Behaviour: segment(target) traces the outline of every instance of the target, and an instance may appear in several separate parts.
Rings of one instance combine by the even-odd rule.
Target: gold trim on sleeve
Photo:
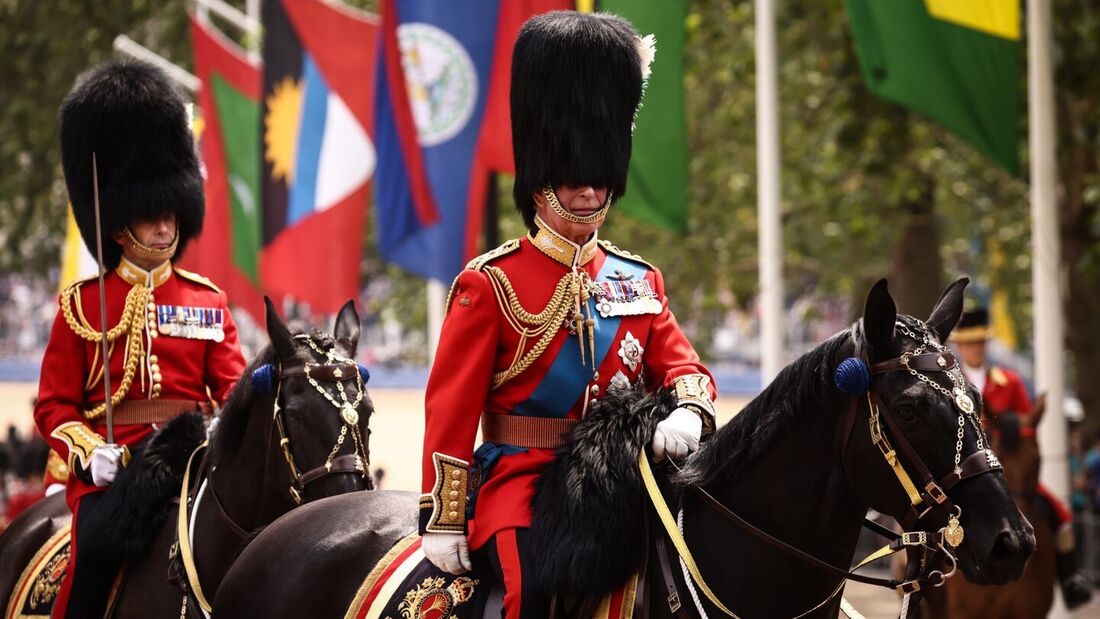
[[[75,464],[78,460],[83,470],[88,470],[91,455],[96,447],[106,444],[104,439],[81,422],[69,422],[61,425],[51,432],[51,436],[65,443],[68,449],[67,465],[71,471]]]
[[[469,468],[469,463],[460,459],[435,452],[433,458],[436,474],[436,481],[430,497],[432,505],[432,514],[424,531],[430,532],[466,532],[466,514]],[[421,507],[427,507],[426,502],[422,498]]]
[[[695,373],[676,377],[673,382],[676,396],[679,405],[693,407],[711,418],[712,422],[715,415],[715,409],[708,388],[712,379],[705,374]],[[704,425],[707,420],[704,416]]]

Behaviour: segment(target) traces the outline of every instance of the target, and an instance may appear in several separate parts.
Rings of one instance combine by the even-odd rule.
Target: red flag
[[[489,180],[493,172],[514,173],[509,95],[512,53],[519,28],[532,16],[554,10],[566,10],[574,8],[573,0],[510,0],[501,3],[487,102],[473,161],[467,203],[468,223],[466,229],[465,254],[470,257],[478,255],[478,239],[482,226],[485,199],[489,188]]]
[[[255,186],[259,160],[249,162],[248,143],[241,144],[241,139],[227,140],[223,128],[233,132],[233,138],[243,135],[245,140],[257,140],[259,128],[239,121],[250,118],[248,107],[257,107],[261,89],[261,70],[247,59],[245,53],[215,30],[192,19],[191,26],[196,72],[201,82],[198,98],[203,125],[200,146],[205,175],[206,216],[203,233],[183,259],[182,266],[207,276],[225,290],[231,304],[242,308],[258,321],[263,319],[264,307],[255,269],[258,245],[248,246],[247,240],[258,236],[258,190]],[[233,115],[224,127],[222,113]]]
[[[264,242],[260,270],[265,289],[277,295],[289,295],[310,305],[315,312],[334,313],[349,298],[358,298],[366,205],[376,157],[371,131],[378,29],[376,17],[316,0],[267,0],[264,7],[265,44],[264,115]]]

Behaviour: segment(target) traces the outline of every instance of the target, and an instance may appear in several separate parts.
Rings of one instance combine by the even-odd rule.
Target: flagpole
[[[756,59],[756,103],[759,252],[759,305],[761,332],[761,388],[765,387],[782,368],[782,336],[785,315],[783,305],[782,254],[778,109],[774,0],[755,0]]]
[[[1064,382],[1063,360],[1064,334],[1059,269],[1060,265],[1056,190],[1057,186],[1055,104],[1051,51],[1051,0],[1027,0],[1029,154],[1032,231],[1032,283],[1036,392],[1046,394],[1046,411],[1038,431],[1042,465],[1039,479],[1068,504],[1069,480],[1066,441],[1066,422],[1063,414]],[[1068,617],[1063,606],[1057,605],[1051,617]]]

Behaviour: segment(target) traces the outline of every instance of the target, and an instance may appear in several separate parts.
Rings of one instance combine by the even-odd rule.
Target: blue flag
[[[411,145],[412,136],[392,87],[401,82],[393,74],[397,64],[383,52],[379,57],[387,75],[379,78],[376,123],[378,162],[376,174],[379,251],[384,258],[416,274],[449,283],[463,267],[468,257],[464,250],[471,220],[467,204],[472,162],[485,105],[497,29],[499,0],[472,0],[462,3],[461,9],[452,4],[426,0],[384,0],[383,29],[395,27],[407,98],[407,117],[415,124],[417,145]],[[421,225],[414,215],[420,211],[417,196],[423,198],[426,183],[440,219],[432,225]],[[426,182],[419,182],[415,151],[418,146]]]

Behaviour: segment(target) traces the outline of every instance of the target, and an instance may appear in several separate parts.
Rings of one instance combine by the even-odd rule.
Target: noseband
[[[300,504],[307,485],[331,474],[355,474],[366,479],[369,460],[365,442],[358,427],[359,419],[358,406],[362,403],[369,374],[366,368],[345,357],[339,356],[335,349],[323,351],[305,334],[293,336],[306,342],[313,351],[325,358],[325,363],[308,362],[300,366],[283,367],[263,366],[253,373],[253,384],[274,384],[273,420],[279,436],[279,445],[290,470],[292,481],[289,492],[296,504]],[[340,433],[323,464],[303,472],[296,462],[291,450],[282,413],[281,394],[282,382],[289,378],[303,378],[339,412],[342,421]],[[337,455],[350,433],[354,446],[352,454]],[[357,394],[350,401],[343,383],[354,380]],[[336,391],[335,397],[322,383],[335,385]]]

